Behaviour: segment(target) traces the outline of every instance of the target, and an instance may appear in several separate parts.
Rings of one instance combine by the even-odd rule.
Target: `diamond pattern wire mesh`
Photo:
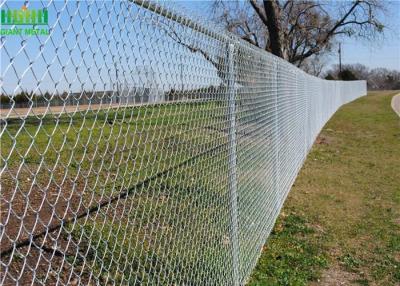
[[[1,36],[1,43],[1,213],[1,258],[0,285],[41,285],[235,285],[244,284],[249,276],[293,182],[320,129],[340,105],[366,94],[366,85],[364,81],[350,82],[326,81],[308,75],[286,62],[251,46],[232,35],[211,27],[160,4],[138,1],[127,1],[58,1],[28,2],[28,9],[48,9],[50,36]],[[15,9],[16,1],[1,1],[1,9]]]

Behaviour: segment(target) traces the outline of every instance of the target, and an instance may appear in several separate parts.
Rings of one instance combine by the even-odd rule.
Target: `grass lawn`
[[[231,254],[229,246],[230,217],[226,159],[228,153],[226,103],[215,101],[204,103],[184,103],[126,108],[118,111],[99,110],[74,114],[47,115],[41,120],[30,117],[26,120],[10,119],[5,126],[1,142],[1,168],[6,168],[1,177],[0,207],[4,213],[11,213],[10,219],[5,215],[1,217],[7,236],[2,236],[1,247],[7,250],[11,245],[11,240],[28,241],[34,221],[38,221],[32,232],[35,236],[43,233],[45,249],[21,247],[19,251],[29,253],[26,264],[31,267],[42,264],[36,275],[51,284],[53,280],[46,280],[49,269],[61,276],[53,279],[67,281],[72,265],[75,277],[86,283],[95,276],[102,286],[112,282],[122,285],[158,282],[162,284],[179,279],[178,272],[194,285],[219,276],[223,282],[225,273],[231,273],[221,261],[229,261]],[[11,253],[3,259],[11,259],[10,270],[17,277],[21,272],[28,276],[30,271],[21,271],[24,262],[19,256]],[[54,240],[65,255],[66,262],[54,260]],[[45,234],[46,228],[57,227],[51,238]],[[22,277],[22,281],[30,284],[30,277]],[[125,192],[129,194],[123,197],[118,196]]]
[[[290,193],[280,216],[249,281],[250,285],[400,285],[400,120],[390,107],[391,97],[397,92],[371,92],[366,96],[342,107],[325,126],[307,159]]]
[[[121,284],[170,283],[194,285],[223,284],[231,279],[230,202],[227,159],[229,154],[227,108],[226,102],[215,101],[204,103],[183,103],[150,107],[134,107],[115,111],[99,110],[74,114],[48,115],[40,120],[31,117],[24,121],[10,119],[3,127],[0,168],[5,168],[1,178],[2,189],[0,210],[18,215],[0,218],[8,221],[0,248],[10,247],[11,239],[28,240],[30,234],[45,234],[46,229],[58,226],[49,234],[35,240],[45,247],[21,245],[20,255],[8,255],[5,259],[11,258],[10,271],[16,276],[23,272],[25,284],[30,284],[30,271],[22,271],[23,264],[33,268],[41,264],[35,274],[50,284],[58,280],[66,282],[78,279],[85,285],[94,278],[103,285],[114,283]],[[249,285],[303,285],[311,282],[337,285],[337,281],[367,284],[395,285],[400,282],[400,198],[399,179],[400,131],[399,120],[390,108],[391,93],[379,93],[363,98],[342,108],[326,126],[314,147],[293,188],[251,280]],[[241,198],[239,202],[242,233],[239,237],[242,248],[240,259],[244,265],[258,253],[254,247],[253,238],[262,234],[268,215],[256,225],[246,222],[253,219],[255,206],[268,203],[269,193],[257,187],[263,183],[264,188],[274,181],[265,178],[265,166],[273,165],[268,138],[273,129],[273,121],[263,117],[266,105],[253,118],[241,109],[242,129],[238,134],[238,181]],[[240,275],[244,276],[251,269],[240,268]],[[252,164],[256,155],[260,164]],[[33,232],[32,221],[38,221]],[[59,253],[53,249],[56,240]],[[54,278],[47,277],[50,268]]]

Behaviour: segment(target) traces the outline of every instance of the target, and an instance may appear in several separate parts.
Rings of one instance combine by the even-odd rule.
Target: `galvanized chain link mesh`
[[[233,285],[244,284],[249,276],[293,182],[320,129],[340,105],[366,94],[365,81],[350,82],[326,81],[308,75],[286,62],[254,47],[233,36],[158,4],[139,1],[86,1],[44,1],[27,3],[30,10],[47,8],[50,36],[1,35],[1,42],[1,228],[1,259],[0,284],[5,285]],[[15,9],[16,1],[1,1],[1,10]]]

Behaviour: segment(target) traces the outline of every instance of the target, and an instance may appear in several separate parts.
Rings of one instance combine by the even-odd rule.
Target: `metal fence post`
[[[228,79],[227,83],[228,91],[229,117],[229,167],[229,188],[230,198],[231,220],[230,238],[232,243],[232,261],[234,285],[239,285],[239,252],[238,229],[238,219],[237,196],[237,176],[236,171],[237,167],[236,148],[236,137],[235,98],[235,82],[234,59],[234,44],[228,44]]]
[[[275,195],[277,195],[279,190],[280,177],[279,154],[280,142],[278,142],[280,137],[279,134],[279,121],[278,98],[278,80],[279,64],[280,63],[275,60],[274,61],[274,71],[273,76],[274,76],[273,80],[274,86],[273,84],[274,90],[274,136],[275,134],[274,141],[274,147],[275,151],[274,162],[275,170],[274,179]],[[275,200],[274,204],[276,205],[274,207],[277,211],[279,208],[280,202],[279,200]]]
[[[308,87],[308,83],[304,78],[304,76],[302,76],[303,83],[304,87],[303,92],[305,92],[305,98],[306,102],[305,107],[305,117],[303,129],[304,135],[304,142],[305,146],[304,151],[303,161],[307,160],[306,159],[309,148],[308,144],[309,138],[309,128],[308,124],[309,120],[308,121],[309,111],[309,94],[305,91],[309,90]]]

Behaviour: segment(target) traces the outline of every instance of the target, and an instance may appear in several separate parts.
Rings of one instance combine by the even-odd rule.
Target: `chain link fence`
[[[286,62],[252,46],[227,33],[211,27],[160,4],[137,1],[42,1],[26,2],[22,9],[16,1],[1,1],[2,30],[1,41],[1,182],[0,285],[243,285],[249,276],[294,180],[319,131],[339,106],[366,94],[366,83],[362,81],[349,82],[327,81],[310,76]]]

